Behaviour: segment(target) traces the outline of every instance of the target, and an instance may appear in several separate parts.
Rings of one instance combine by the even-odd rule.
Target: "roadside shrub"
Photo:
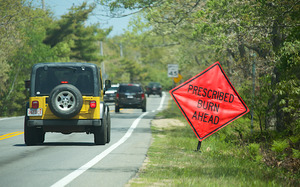
[[[293,158],[298,159],[300,159],[300,151],[295,149],[292,149],[293,155],[292,153]]]
[[[278,141],[274,140],[274,142],[273,142],[271,150],[277,153],[281,153],[286,149],[289,147],[288,141],[286,140],[280,141],[279,139]]]
[[[298,136],[290,136],[289,139],[293,144],[295,144],[300,141],[300,137]]]
[[[252,143],[247,146],[249,153],[250,158],[258,162],[262,161],[263,157],[260,152],[260,145],[256,143]]]
[[[275,152],[277,156],[277,159],[283,160],[287,155],[284,151],[289,147],[289,144],[287,140],[286,139],[282,141],[280,140],[276,141],[275,139],[272,145],[271,150]]]

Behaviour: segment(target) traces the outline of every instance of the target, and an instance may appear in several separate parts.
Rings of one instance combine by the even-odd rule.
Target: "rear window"
[[[160,87],[160,83],[156,83],[152,82],[153,83],[149,83],[149,86],[152,87]]]
[[[91,68],[87,67],[41,67],[37,69],[36,73],[35,90],[35,94],[38,95],[49,95],[53,88],[60,84],[65,84],[63,83],[71,84],[75,86],[81,91],[82,95],[93,95],[94,91],[94,86],[93,71]]]
[[[138,92],[142,92],[142,88],[140,86],[130,85],[122,85],[124,86],[120,86],[119,92],[122,93],[127,93]]]

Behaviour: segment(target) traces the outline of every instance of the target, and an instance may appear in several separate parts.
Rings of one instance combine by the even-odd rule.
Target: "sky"
[[[113,25],[113,29],[109,35],[110,36],[120,35],[124,33],[124,29],[127,30],[127,28],[129,21],[132,16],[129,16],[121,18],[112,18],[96,15],[90,15],[89,20],[88,18],[87,24],[100,23],[100,28],[103,29],[108,28]],[[50,9],[58,19],[63,15],[67,13],[69,8],[71,8],[73,4],[77,6],[82,4],[85,1],[81,0],[44,0],[46,9]],[[99,4],[98,6],[93,13],[98,14],[107,14],[107,13],[100,10]],[[42,7],[42,0],[38,0],[36,1],[40,2],[40,6]],[[85,0],[89,3],[90,2],[94,2],[94,0]],[[39,6],[38,4],[37,2],[37,6]]]

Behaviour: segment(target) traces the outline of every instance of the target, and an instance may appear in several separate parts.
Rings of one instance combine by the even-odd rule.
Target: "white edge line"
[[[163,94],[163,96],[161,100],[160,105],[157,110],[162,110],[164,101],[166,96],[165,92],[161,93]]]

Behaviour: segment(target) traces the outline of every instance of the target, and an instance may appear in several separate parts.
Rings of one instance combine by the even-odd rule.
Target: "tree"
[[[84,22],[87,20],[89,13],[93,12],[94,6],[90,5],[88,8],[86,2],[83,3],[83,4],[77,7],[71,7],[70,11],[65,15],[63,15],[61,19],[56,21],[53,21],[47,31],[47,35],[45,39],[44,38],[44,43],[53,47],[59,43],[60,42],[70,40],[75,40],[76,38],[75,34],[77,28],[83,26]]]
[[[45,44],[51,46],[57,53],[57,55],[66,60],[72,59],[82,61],[96,61],[100,60],[99,51],[99,41],[106,37],[112,29],[103,30],[98,28],[99,24],[89,26],[85,26],[85,22],[86,22],[90,13],[94,10],[95,6],[94,3],[88,6],[86,2],[79,6],[75,7],[73,6],[67,14],[62,16],[63,17],[59,20],[51,22],[49,29],[47,31],[47,35],[44,41]]]
[[[11,69],[8,73],[8,80],[5,85],[7,89],[3,93],[3,97],[1,97],[2,105],[0,105],[1,109],[1,115],[19,115],[24,113],[25,102],[26,98],[24,83],[24,80],[28,80],[31,70],[31,68],[35,63],[51,61],[56,58],[53,52],[50,47],[42,43],[46,33],[46,26],[49,19],[47,13],[39,9],[29,11],[30,19],[25,22],[18,22],[18,31],[21,37],[19,39],[20,44],[15,48],[15,52],[11,53],[7,61]]]
[[[9,73],[12,67],[9,64],[9,58],[15,54],[17,50],[22,44],[22,34],[19,29],[18,24],[26,21],[30,19],[28,16],[27,9],[23,6],[23,2],[19,0],[14,0],[10,1],[4,0],[0,0],[0,57],[0,70],[1,68],[0,77],[0,105],[1,107],[1,102],[5,96],[6,92],[8,91],[9,83]]]
[[[14,0],[10,1],[2,0],[0,2],[0,13],[1,17],[0,22],[0,51],[1,55],[0,62],[1,73],[0,78],[0,115],[7,115],[5,114],[13,115],[20,111],[24,103],[24,100],[15,100],[16,98],[20,98],[24,97],[21,87],[23,88],[24,82],[23,84],[24,77],[22,73],[27,71],[27,63],[30,64],[30,62],[19,60],[24,58],[29,52],[21,53],[18,52],[24,52],[23,49],[26,48],[28,39],[27,31],[30,30],[29,24],[32,20],[36,20],[42,17],[45,14],[37,15],[32,11],[30,1]],[[21,57],[16,59],[17,56]],[[16,108],[15,104],[18,105]]]

